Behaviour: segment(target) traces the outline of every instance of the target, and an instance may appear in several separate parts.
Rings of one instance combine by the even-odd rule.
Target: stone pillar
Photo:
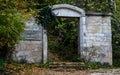
[[[86,23],[86,19],[85,15],[84,15],[80,17],[80,19],[79,23],[80,21],[79,25],[80,23],[79,28],[80,26],[79,31],[79,40],[80,38],[79,42],[81,42],[79,44],[81,56],[82,58],[84,55],[84,47],[86,47],[87,46],[86,39],[85,39],[87,34]]]
[[[43,30],[43,63],[46,63],[47,61],[47,55],[48,51],[47,53],[48,45],[47,34],[46,30]]]
[[[111,23],[110,14],[100,13],[87,13],[86,16],[86,22],[87,34],[86,41],[87,45],[84,49],[84,51],[86,54],[85,58],[90,61],[95,62],[108,63],[112,65],[112,46],[111,42],[112,42],[111,36],[112,38],[111,29]]]

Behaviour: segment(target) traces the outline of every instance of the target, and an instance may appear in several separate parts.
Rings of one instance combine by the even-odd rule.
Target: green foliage
[[[100,62],[85,62],[86,67],[89,69],[93,69],[106,68],[111,68],[113,67],[108,64],[110,63],[105,63],[101,64]]]
[[[0,70],[3,70],[4,68],[4,59],[2,58],[0,58]]]
[[[120,46],[114,45],[113,46],[113,63],[114,67],[120,67],[120,62],[119,64],[120,60]],[[119,42],[119,41],[118,40],[118,42]],[[114,44],[114,43],[113,42],[113,44]]]
[[[40,63],[39,66],[41,68],[49,68],[53,61],[52,60],[48,58],[46,63]]]
[[[2,74],[2,75],[15,75],[19,73],[21,75],[21,74],[28,74],[28,75],[32,74],[33,72],[37,72],[43,70],[39,67],[39,64],[20,64],[21,63],[11,62],[11,63],[5,63],[5,69],[4,69],[4,72],[1,73],[0,74]],[[29,74],[27,72],[31,72]],[[19,72],[22,72],[22,73]],[[40,75],[38,74],[38,75]],[[26,73],[25,73],[26,72]]]
[[[78,21],[77,23],[78,19],[76,18],[58,18],[56,19],[60,22],[57,24],[53,24],[54,26],[49,28],[48,30],[49,32],[48,31],[49,43],[49,50],[54,53],[57,53],[60,59],[64,61],[79,61],[79,57],[77,53],[78,51],[78,45],[77,47],[78,43],[77,45],[78,42],[77,41],[78,37],[77,32],[78,34],[77,30],[78,32],[77,28],[78,30],[77,26],[78,28]],[[76,57],[74,58],[70,57],[72,56]]]
[[[56,3],[64,3],[74,5],[79,7],[85,10],[86,11],[100,12],[109,12],[110,11],[110,7],[111,7],[109,3],[109,0],[56,0]]]
[[[120,32],[119,34],[120,30],[120,7],[119,9],[120,5],[120,1],[119,0],[115,0],[114,5],[113,4],[114,9],[113,10],[115,11],[112,11],[113,15],[112,16],[112,37],[113,41],[112,39],[113,51],[113,65],[116,67],[120,67],[120,62],[119,64],[120,58]]]
[[[37,6],[36,0],[0,0],[0,13],[4,13],[3,12],[7,14],[11,14],[12,15],[17,13],[22,14],[21,16],[22,20],[26,20],[30,19],[31,15],[32,17],[35,16],[37,11],[35,7]]]
[[[0,39],[0,48],[1,48],[5,45],[7,45],[9,47],[13,46],[20,38],[20,34],[22,33],[24,27],[24,23],[22,22],[21,21],[19,16],[17,15],[13,15],[11,16],[7,14],[0,14],[0,36],[1,34]]]
[[[5,58],[11,54],[11,51],[14,45],[19,41],[21,37],[21,33],[23,32],[24,28],[24,26],[23,19],[21,19],[21,15],[19,14],[18,7],[16,7],[16,0],[0,0],[0,56],[4,57]]]
[[[42,24],[42,26],[46,29],[48,29],[52,21],[53,21],[54,15],[52,12],[51,8],[47,6],[46,6],[42,8],[41,8],[38,13],[40,15],[36,17],[38,18],[37,19],[38,23]]]
[[[120,38],[119,35],[120,37],[119,31],[120,33],[120,22],[119,18],[120,20],[120,15],[119,11],[115,11],[117,12],[113,12],[112,21],[112,26],[113,40],[113,45],[114,45],[119,46],[120,44],[120,40],[119,42]],[[113,46],[113,47],[114,47],[115,46]]]

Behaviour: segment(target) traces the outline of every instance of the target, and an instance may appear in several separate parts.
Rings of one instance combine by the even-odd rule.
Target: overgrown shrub
[[[21,33],[23,32],[24,28],[24,24],[21,20],[19,15],[16,14],[10,15],[6,13],[2,14],[0,14],[0,52],[2,55],[2,57],[5,57],[8,52],[8,50],[10,50],[20,39]]]

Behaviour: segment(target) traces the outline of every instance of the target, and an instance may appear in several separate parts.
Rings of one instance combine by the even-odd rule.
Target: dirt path
[[[18,73],[13,74],[15,75],[120,75],[120,69],[105,69],[91,70],[84,70],[70,71],[56,71],[50,70],[46,69],[48,70],[44,69],[40,69],[42,70],[37,70],[33,71],[35,70],[30,71],[30,70],[26,72],[22,72],[22,71]]]
[[[63,71],[59,71],[45,70],[41,70],[34,72],[30,71],[26,72],[22,72],[22,71],[18,73],[13,74],[15,75],[87,75],[87,72],[85,71],[69,71],[71,72]]]

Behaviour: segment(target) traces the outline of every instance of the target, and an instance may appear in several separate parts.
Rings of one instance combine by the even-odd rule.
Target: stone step
[[[81,67],[86,67],[84,63],[82,62],[52,62],[49,67],[49,68],[53,69],[64,70],[64,69],[66,70],[70,70],[73,69],[71,70]]]
[[[69,72],[76,71],[76,69],[74,68],[52,68],[51,70],[55,71],[64,72]]]
[[[51,65],[86,65],[82,62],[52,62]]]

